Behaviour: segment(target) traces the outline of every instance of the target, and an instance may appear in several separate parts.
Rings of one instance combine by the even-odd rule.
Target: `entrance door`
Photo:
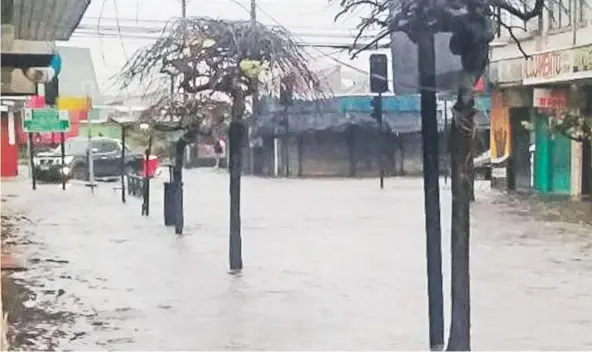
[[[582,195],[592,195],[592,143],[589,141],[583,143],[582,154]]]
[[[559,133],[553,133],[549,142],[549,153],[551,177],[550,178],[550,190],[552,193],[565,194],[570,194],[571,162],[571,140],[565,136]]]
[[[511,134],[512,147],[511,158],[515,190],[520,191],[529,191],[531,188],[531,177],[530,154],[529,148],[530,146],[530,133],[523,123],[530,120],[530,112],[529,108],[510,108]]]
[[[534,120],[535,130],[535,144],[534,167],[534,183],[536,191],[543,193],[546,193],[550,191],[550,179],[549,150],[550,134],[548,130],[548,118],[544,115],[538,113]]]

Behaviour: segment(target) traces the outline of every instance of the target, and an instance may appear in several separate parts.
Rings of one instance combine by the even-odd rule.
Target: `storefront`
[[[492,93],[490,128],[492,171],[491,184],[493,188],[526,191],[530,190],[531,178],[530,157],[529,150],[531,135],[525,127],[524,121],[529,121],[531,105],[529,91],[518,87],[507,87],[502,90],[500,89]]]
[[[17,172],[18,136],[18,123],[16,117],[21,106],[17,107],[14,101],[23,97],[36,95],[39,82],[31,68],[48,67],[54,57],[56,40],[68,40],[76,28],[90,3],[90,0],[56,0],[47,5],[48,1],[30,0],[2,0],[1,42],[0,59],[1,64],[0,87],[3,108],[1,122],[2,147],[0,151],[0,157],[2,164],[2,176],[15,176]]]
[[[585,108],[592,75],[592,45],[574,48],[536,53],[527,59],[517,58],[493,62],[490,71],[492,81],[496,87],[495,92],[499,97],[497,105],[499,111],[492,110],[492,142],[497,137],[496,147],[505,140],[504,133],[495,131],[505,131],[510,134],[510,146],[504,148],[504,153],[508,153],[506,188],[520,190],[531,188],[537,192],[577,196],[590,189],[585,179],[591,164],[587,159],[590,154],[589,147],[583,148],[582,143],[572,140],[555,128],[567,114],[582,114],[590,110]],[[492,148],[492,158],[500,153]],[[510,126],[502,128],[504,123]]]

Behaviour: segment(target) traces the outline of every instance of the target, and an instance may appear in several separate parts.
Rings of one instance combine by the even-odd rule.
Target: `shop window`
[[[555,29],[562,28],[570,26],[571,22],[572,4],[572,0],[550,0],[548,7],[549,23],[549,29]],[[584,0],[577,0],[582,1]]]
[[[495,10],[495,16],[498,20],[496,22],[497,27],[496,32],[497,37],[508,37],[509,35],[507,27],[513,28],[514,35],[515,35],[519,38],[523,38],[532,34],[540,32],[542,25],[542,16],[537,16],[526,22],[504,10],[497,8]],[[536,0],[518,0],[514,6],[516,6],[525,12],[532,10],[535,5]],[[521,28],[525,30],[526,34],[522,30],[518,29]],[[577,0],[580,1],[587,1],[585,0]],[[499,24],[503,22],[503,25]],[[554,1],[556,0],[549,0]]]
[[[592,13],[592,9],[590,5],[589,0],[577,0],[578,4],[577,14],[577,18],[579,23],[584,23],[588,17],[586,16],[588,13]]]

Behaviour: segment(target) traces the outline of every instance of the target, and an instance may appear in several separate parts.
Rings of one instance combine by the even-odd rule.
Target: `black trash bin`
[[[176,183],[170,182],[164,182],[164,220],[165,226],[174,226],[176,223]]]

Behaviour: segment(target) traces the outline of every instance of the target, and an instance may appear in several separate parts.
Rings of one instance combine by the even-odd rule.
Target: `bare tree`
[[[128,86],[134,81],[149,81],[155,79],[162,71],[167,71],[179,82],[178,87],[186,94],[203,96],[215,100],[226,99],[230,100],[229,149],[230,196],[230,240],[229,257],[231,270],[239,270],[243,268],[240,216],[240,186],[242,155],[245,132],[245,121],[248,98],[256,94],[256,86],[264,71],[274,76],[282,76],[291,75],[294,92],[305,97],[315,96],[319,86],[317,77],[309,67],[306,55],[284,28],[272,28],[248,21],[232,21],[197,17],[174,20],[166,27],[161,38],[155,43],[137,52],[119,75],[123,86]],[[197,126],[202,125],[199,119],[189,119],[188,126],[195,126],[186,131],[197,131]]]
[[[426,33],[448,32],[452,33],[449,45],[450,52],[461,57],[462,70],[457,87],[457,100],[453,108],[454,114],[450,132],[449,147],[451,155],[452,209],[451,249],[452,271],[451,295],[452,299],[452,314],[447,350],[470,350],[470,283],[469,260],[470,211],[472,164],[473,159],[471,146],[475,131],[474,117],[476,113],[473,86],[482,75],[488,63],[489,45],[494,37],[494,20],[498,19],[498,24],[506,28],[515,39],[512,27],[503,23],[499,17],[498,9],[504,10],[510,14],[522,20],[527,21],[541,14],[545,0],[537,0],[531,10],[524,10],[523,6],[518,7],[506,0],[339,0],[342,10],[337,16],[359,9],[368,9],[368,16],[362,16],[358,27],[359,33],[352,47],[357,47],[357,41],[367,29],[382,29],[374,40],[352,54],[372,48],[381,40],[393,32],[404,32],[413,42],[418,43]],[[518,41],[518,48],[522,49]]]

